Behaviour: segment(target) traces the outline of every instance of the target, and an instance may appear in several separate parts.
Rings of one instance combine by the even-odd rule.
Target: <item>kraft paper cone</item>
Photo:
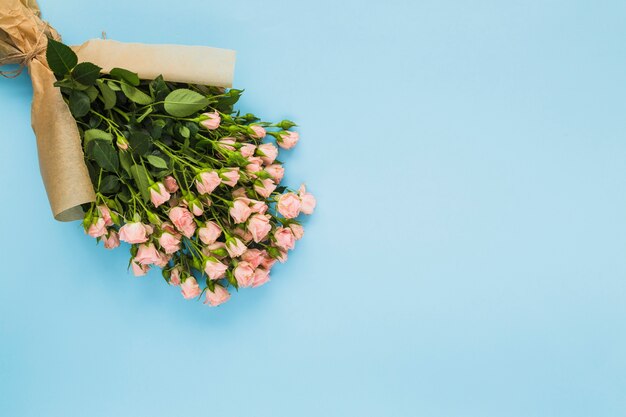
[[[0,0],[0,66],[8,64],[27,65],[31,77],[34,95],[31,112],[32,125],[37,141],[40,170],[54,218],[60,221],[72,221],[84,218],[81,205],[95,201],[95,193],[84,160],[80,136],[76,123],[58,88],[53,85],[56,80],[45,59],[45,51],[48,36],[60,40],[58,33],[39,17],[40,13],[35,0]],[[207,47],[167,45],[150,45],[134,43],[123,43],[110,40],[91,40],[74,48],[81,62],[87,61],[101,66],[106,73],[117,66],[138,73],[141,79],[152,79],[161,74],[168,81],[200,84],[231,88],[234,74],[235,51]]]

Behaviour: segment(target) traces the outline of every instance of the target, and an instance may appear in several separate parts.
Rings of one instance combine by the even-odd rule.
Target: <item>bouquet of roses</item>
[[[151,80],[141,80],[136,73],[120,68],[111,69],[106,75],[99,66],[89,62],[81,62],[70,47],[49,38],[46,55],[48,65],[57,78],[56,82],[79,128],[86,164],[96,195],[95,201],[84,205],[84,228],[86,233],[104,243],[105,248],[114,248],[125,242],[130,244],[130,267],[136,276],[144,275],[152,265],[162,268],[163,277],[169,284],[180,287],[185,298],[194,298],[206,294],[206,303],[215,307],[230,298],[227,288],[256,287],[267,283],[273,263],[287,260],[287,253],[303,235],[303,227],[297,219],[301,213],[312,214],[316,201],[303,185],[296,191],[280,185],[284,172],[281,162],[277,160],[278,148],[291,149],[299,141],[298,133],[291,130],[296,124],[287,120],[276,123],[262,122],[255,115],[232,110],[243,91],[202,85],[167,82],[161,77]],[[199,286],[198,279],[205,283],[204,289]]]
[[[170,285],[180,286],[185,299],[206,295],[206,304],[217,306],[230,298],[228,288],[255,287],[268,282],[270,270],[276,261],[284,262],[303,232],[298,215],[312,213],[316,203],[314,197],[301,185],[297,191],[280,185],[285,169],[277,159],[279,147],[290,150],[299,141],[298,133],[291,130],[296,124],[287,120],[277,123],[264,122],[251,114],[242,114],[233,108],[243,91],[231,89],[234,66],[234,51],[199,46],[153,45],[92,40],[71,48],[60,42],[60,35],[42,18],[36,0],[1,0],[0,5],[0,66],[17,63],[18,69],[0,72],[3,77],[15,77],[28,67],[33,87],[32,124],[37,141],[40,170],[54,217],[61,221],[82,220],[86,232],[107,248],[116,248],[122,241],[130,244],[130,266],[136,275],[144,275],[152,265],[162,268],[164,278]]]

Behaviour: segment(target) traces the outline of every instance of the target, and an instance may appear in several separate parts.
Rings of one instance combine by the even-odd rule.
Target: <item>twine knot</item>
[[[17,78],[29,64],[34,59],[47,50],[47,40],[46,33],[49,27],[50,26],[46,23],[42,28],[37,37],[35,44],[32,49],[26,52],[22,52],[5,56],[4,58],[0,58],[0,67],[4,65],[15,63],[19,65],[17,69],[5,71],[0,71],[0,75],[6,78]]]

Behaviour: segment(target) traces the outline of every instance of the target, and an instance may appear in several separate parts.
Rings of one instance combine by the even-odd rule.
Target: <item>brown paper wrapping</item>
[[[37,141],[40,170],[54,218],[60,221],[69,221],[83,219],[81,204],[95,201],[95,194],[84,160],[78,128],[58,88],[54,87],[55,77],[48,67],[45,58],[45,48],[47,37],[60,38],[57,32],[41,19],[36,0],[0,0],[0,65],[9,64],[27,65],[33,84],[33,100],[31,112],[32,125]],[[235,51],[198,46],[152,45],[95,39],[74,48],[79,58],[79,62],[88,61],[102,67],[104,72],[116,67],[124,68],[138,73],[141,79],[152,79],[161,74],[168,81],[192,83],[222,87],[231,87],[234,73]]]

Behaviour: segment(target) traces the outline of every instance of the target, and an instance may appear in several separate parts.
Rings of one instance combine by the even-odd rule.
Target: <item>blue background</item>
[[[210,45],[238,50],[236,85],[247,89],[239,107],[270,120],[290,118],[300,123],[301,143],[285,158],[289,185],[305,181],[320,203],[307,224],[306,234],[287,264],[276,267],[269,286],[240,292],[218,310],[184,299],[155,272],[140,279],[126,273],[127,250],[106,251],[82,233],[79,225],[53,221],[37,167],[35,141],[29,125],[31,90],[28,76],[0,81],[1,166],[0,415],[5,416],[406,416],[623,416],[626,412],[626,50],[625,1],[528,0],[524,1],[285,1],[124,1],[42,0],[45,17],[74,45],[107,31],[109,38],[125,41]]]

